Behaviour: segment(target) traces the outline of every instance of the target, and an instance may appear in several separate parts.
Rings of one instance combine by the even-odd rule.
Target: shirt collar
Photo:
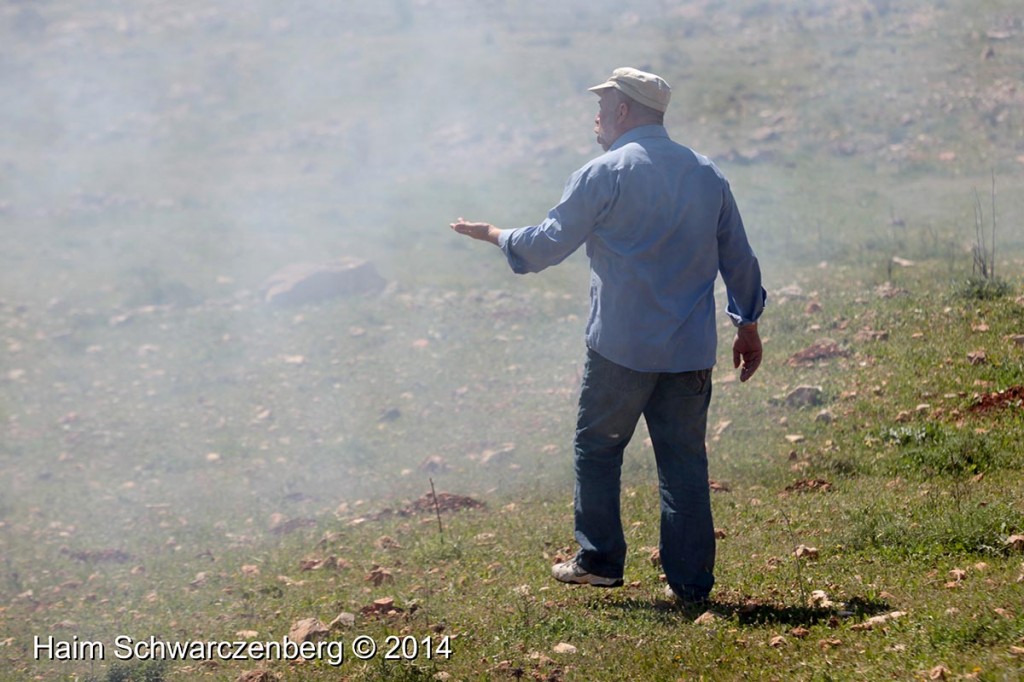
[[[662,125],[652,124],[633,128],[619,136],[613,144],[609,147],[609,151],[615,150],[629,143],[644,138],[655,137],[668,138],[668,134],[666,128]]]

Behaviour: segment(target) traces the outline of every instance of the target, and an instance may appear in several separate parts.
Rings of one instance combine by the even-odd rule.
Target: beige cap
[[[614,70],[612,74],[605,83],[589,88],[589,91],[598,92],[605,89],[613,88],[620,91],[635,101],[661,112],[666,112],[671,96],[671,89],[665,80],[654,74],[645,72],[629,67],[622,67]]]

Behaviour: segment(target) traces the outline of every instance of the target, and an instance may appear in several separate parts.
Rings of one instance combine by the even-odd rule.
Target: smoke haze
[[[498,255],[455,238],[445,226],[460,215],[509,227],[537,222],[557,199],[568,173],[599,151],[591,131],[597,101],[585,89],[627,63],[658,72],[674,86],[669,133],[716,160],[731,179],[771,289],[787,283],[780,264],[891,254],[892,212],[911,213],[919,225],[944,229],[971,210],[964,180],[1020,167],[1023,95],[1004,61],[978,58],[991,33],[1012,22],[1013,3],[981,3],[975,27],[952,27],[945,7],[964,3],[807,2],[562,2],[420,0],[384,3],[148,2],[8,2],[0,4],[0,310],[5,323],[0,374],[0,511],[73,545],[163,543],[167,534],[239,518],[262,530],[272,512],[296,517],[394,496],[422,494],[428,475],[447,488],[508,493],[540,479],[569,480],[569,448],[586,310],[586,264],[580,256],[542,277],[514,278]],[[258,294],[269,275],[287,264],[343,256],[366,258],[392,283],[385,293],[290,309],[265,307]],[[946,162],[939,199],[919,182],[924,162]],[[952,33],[960,41],[924,52],[909,40],[919,32]],[[1019,200],[1006,199],[1007,242],[1020,241]]]

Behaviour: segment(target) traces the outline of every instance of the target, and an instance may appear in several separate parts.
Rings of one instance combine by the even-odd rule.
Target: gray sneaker
[[[710,598],[706,596],[702,597],[680,595],[670,585],[666,584],[664,590],[665,598],[680,605],[689,606],[706,606],[711,604]]]
[[[552,577],[561,582],[577,584],[583,584],[600,587],[621,587],[623,583],[623,578],[610,578],[596,575],[588,572],[577,564],[575,559],[552,565]]]

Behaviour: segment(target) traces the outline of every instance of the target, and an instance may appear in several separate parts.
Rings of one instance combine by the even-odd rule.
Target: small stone
[[[786,396],[785,401],[786,405],[793,407],[802,407],[822,404],[823,389],[819,386],[801,385],[795,388]]]
[[[692,622],[697,625],[712,625],[719,621],[724,620],[723,616],[713,611],[709,610],[703,613]]]
[[[816,548],[803,545],[799,545],[794,552],[795,556],[798,558],[805,558],[811,560],[815,560],[819,558],[819,550]]]
[[[834,605],[834,603],[823,590],[816,590],[811,593],[809,600],[812,606],[827,609]]]
[[[299,263],[288,266],[270,277],[264,287],[264,298],[267,303],[278,305],[297,305],[315,302],[337,297],[366,293],[379,293],[387,283],[379,274],[373,264],[368,261],[352,258],[343,258],[319,264]]]
[[[317,618],[307,618],[298,621],[293,624],[288,635],[289,639],[295,642],[301,643],[309,641],[316,641],[329,634],[329,628]]]
[[[347,612],[341,612],[336,618],[332,620],[328,627],[330,630],[334,630],[342,628],[353,628],[356,622],[356,617],[354,614]]]

